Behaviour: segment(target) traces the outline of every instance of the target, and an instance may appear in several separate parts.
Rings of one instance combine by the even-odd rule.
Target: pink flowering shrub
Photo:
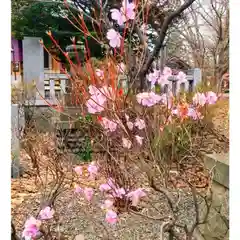
[[[180,71],[175,75],[173,70],[166,66],[161,70],[154,68],[146,74],[145,79],[150,85],[150,89],[146,88],[139,90],[134,87],[135,79],[131,76],[130,61],[125,53],[127,45],[126,40],[130,33],[133,25],[138,23],[136,18],[138,9],[137,2],[131,2],[123,0],[119,9],[115,8],[109,8],[110,22],[103,30],[100,25],[103,19],[98,19],[101,34],[97,37],[91,36],[101,44],[107,44],[105,57],[100,66],[94,67],[91,61],[89,50],[86,43],[86,54],[85,71],[78,67],[78,72],[69,76],[73,87],[72,92],[73,96],[77,95],[76,104],[81,115],[90,114],[93,120],[88,126],[91,133],[92,147],[101,153],[100,158],[86,166],[71,166],[74,171],[74,186],[71,190],[76,198],[84,199],[88,205],[94,204],[100,192],[101,199],[99,208],[105,212],[105,221],[111,225],[117,224],[122,212],[136,212],[143,201],[148,200],[148,192],[141,182],[147,181],[149,188],[161,192],[155,183],[155,178],[163,185],[167,185],[172,164],[179,165],[189,152],[193,155],[192,138],[192,126],[200,125],[204,120],[208,106],[216,103],[218,96],[213,92],[198,92],[191,98],[175,96],[170,89],[165,93],[161,94],[154,90],[158,84],[163,88],[166,84],[170,86],[169,78],[176,77],[180,84],[187,81],[185,73]],[[36,218],[32,217],[26,222],[22,236],[35,238],[39,234],[44,234],[42,227],[48,221],[54,218],[55,211],[49,207],[42,209]],[[81,24],[80,28],[86,38],[91,35],[84,23],[82,16],[80,16]],[[119,79],[120,75],[126,75],[129,87],[124,90]],[[119,29],[114,27],[113,22],[124,28],[123,34]],[[65,55],[71,66],[75,66],[67,54]],[[48,33],[52,40],[56,42],[52,35]],[[141,78],[137,74],[135,78]],[[62,173],[62,168],[58,171]],[[99,182],[103,178],[104,182]]]

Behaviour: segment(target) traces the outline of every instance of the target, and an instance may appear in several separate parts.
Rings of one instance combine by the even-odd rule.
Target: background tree
[[[49,49],[51,53],[57,56],[57,60],[61,61],[63,63],[67,63],[65,56],[58,50],[49,37],[46,33],[46,31],[50,31],[62,49],[66,50],[66,47],[72,44],[71,38],[75,37],[77,44],[84,46],[82,48],[78,48],[79,54],[79,58],[84,61],[84,47],[85,42],[84,35],[65,18],[67,18],[71,21],[76,24],[75,16],[79,14],[78,10],[75,8],[71,8],[71,12],[67,10],[64,5],[64,1],[52,1],[24,0],[20,1],[14,0],[12,2],[12,33],[15,38],[19,39],[23,39],[24,36],[39,37],[43,39],[45,46]],[[90,38],[87,40],[91,50],[91,55],[100,59],[103,55],[101,46],[97,42]],[[89,29],[93,32],[93,26],[89,20],[85,19],[85,22]],[[75,57],[75,53],[73,56]]]
[[[203,73],[203,79],[207,79],[208,76],[212,80],[212,84],[217,84],[221,80],[223,75],[228,72],[229,66],[229,62],[228,58],[229,52],[229,16],[228,1],[224,0],[211,0],[204,3],[201,1],[197,1],[189,8],[185,11],[185,17],[174,31],[180,36],[177,39],[175,34],[171,38],[172,49],[175,49],[172,53],[187,61],[191,66],[201,68]]]

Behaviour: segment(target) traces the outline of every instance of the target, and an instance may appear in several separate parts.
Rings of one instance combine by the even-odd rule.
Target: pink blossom
[[[129,121],[126,123],[129,129],[129,130],[133,130],[133,126],[134,126],[132,122]]]
[[[81,176],[82,174],[82,167],[80,166],[76,166],[74,169],[74,170],[77,174]]]
[[[42,220],[47,220],[53,218],[54,213],[55,211],[48,206],[46,207],[40,211],[39,215]]]
[[[179,110],[178,109],[174,109],[171,111],[173,115],[175,115],[179,116]]]
[[[188,108],[188,114],[186,114],[194,120],[198,120],[203,118],[203,117],[200,112],[193,108]]]
[[[136,135],[135,138],[139,145],[142,145],[143,141],[143,137]]]
[[[117,21],[118,25],[122,26],[126,20],[126,19],[122,13],[117,9],[112,9],[110,10],[111,14],[111,17],[112,19]]]
[[[159,78],[158,79],[158,84],[162,85],[160,86],[165,86],[167,84],[168,86],[169,82],[168,78],[172,76],[172,72],[171,68],[167,67],[164,67],[163,71]]]
[[[133,3],[129,3],[129,1],[127,0],[123,0],[122,2],[122,6],[121,11],[127,19],[129,19],[133,20],[135,17],[135,13],[134,8],[135,10],[135,4]]]
[[[122,140],[122,144],[124,148],[126,148],[130,149],[132,145],[131,141],[126,138],[123,137]]]
[[[92,188],[85,188],[83,192],[85,196],[85,198],[89,201],[91,201],[92,197],[93,197],[94,191]]]
[[[88,169],[89,175],[90,173],[90,178],[95,179],[96,176],[98,172],[98,168],[95,164],[91,163],[90,165],[89,163]]]
[[[101,94],[101,93],[97,87],[93,85],[89,85],[88,90],[89,88],[89,93],[92,95],[97,95]],[[98,68],[96,71],[97,73]]]
[[[83,191],[83,189],[78,185],[75,186],[75,191],[74,192],[78,194],[78,193],[82,193]]]
[[[141,130],[145,128],[146,127],[145,122],[145,121],[139,118],[136,118],[135,124],[133,124],[137,127],[138,127],[139,130]]]
[[[30,238],[34,238],[38,235],[40,226],[41,225],[41,221],[38,220],[33,217],[31,217],[25,222],[24,229],[22,235],[22,237],[27,238],[27,237]]]
[[[172,72],[171,68],[168,67],[164,67],[163,71],[163,75],[168,76],[172,76]]]
[[[109,185],[110,184],[104,183],[106,184],[101,184],[99,188],[100,191],[102,192],[106,192],[112,189]]]
[[[88,112],[94,114],[100,112],[102,112],[104,109],[104,107],[103,107],[106,101],[106,97],[105,97],[101,94],[102,95],[98,94],[100,95],[92,95],[90,99],[88,101],[87,99],[86,105],[88,109]]]
[[[187,82],[186,74],[184,72],[180,71],[177,76],[176,76],[180,84],[183,83]]]
[[[115,131],[117,127],[117,123],[114,122],[104,117],[103,116],[101,123],[101,124],[105,130],[112,132],[113,132]]]
[[[113,206],[114,202],[112,200],[106,199],[108,200],[105,200],[103,205],[100,207],[103,209],[110,210]]]
[[[92,164],[89,164],[88,168],[88,172],[91,174],[97,175],[98,169],[98,168],[94,163],[90,163]]]
[[[108,210],[106,213],[106,218],[105,219],[108,223],[113,224],[115,224],[116,223],[118,219],[117,220],[117,216],[116,212],[115,212],[112,210]]]
[[[206,103],[211,105],[216,103],[216,102],[218,98],[216,94],[217,93],[215,93],[211,91],[210,91],[206,93]]]
[[[203,93],[199,93],[199,92],[195,94],[193,98],[193,103],[196,105],[204,106],[206,104],[206,100],[207,100],[204,94]]]
[[[160,73],[160,71],[156,69],[154,69],[154,72],[147,75],[147,78],[150,83],[151,81],[151,88],[153,88],[156,82],[159,81]]]
[[[132,206],[137,206],[140,200],[140,198],[145,197],[146,195],[146,193],[140,188],[138,188],[138,189],[127,194],[127,196],[132,202]]]
[[[27,220],[26,221],[24,227],[27,228],[31,227],[32,226],[37,226],[35,227],[39,228],[41,224],[41,221],[36,219],[37,218],[31,217]]]
[[[96,75],[102,79],[103,79],[104,75],[104,71],[103,71],[100,69],[96,69]]]
[[[162,86],[163,88],[165,85],[169,85],[169,79],[168,81],[169,76],[165,75],[161,75],[158,80],[158,84]]]
[[[39,231],[39,229],[35,226],[33,226],[29,228],[25,228],[22,233],[22,237],[31,239],[36,237],[38,235]]]
[[[107,34],[107,38],[109,41],[109,45],[114,48],[116,47],[120,47],[121,43],[121,35],[113,29],[109,29],[111,30],[108,30]]]
[[[144,93],[140,93],[136,95],[137,101],[138,103],[144,105],[142,106],[146,106],[150,107],[160,102],[161,100],[161,96],[158,95],[153,92],[142,92]]]

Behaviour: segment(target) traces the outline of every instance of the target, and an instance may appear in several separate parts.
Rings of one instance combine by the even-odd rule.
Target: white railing
[[[66,92],[66,82],[68,78],[67,77],[65,74],[57,73],[44,73],[44,87],[42,93],[41,91],[41,96],[37,97],[36,102],[35,100],[35,105],[40,106],[48,106],[49,104],[54,105],[58,105],[59,103],[64,104],[64,95]]]
[[[163,86],[162,87],[163,91],[161,92],[165,92],[165,93],[170,90],[172,91],[174,95],[176,95],[181,91],[190,92],[194,91],[195,87],[202,81],[201,70],[196,68],[197,69],[192,69],[187,72],[187,76],[186,77],[187,81],[184,83],[180,83],[176,77],[175,76],[169,77],[168,82],[168,83]],[[127,91],[128,89],[127,77],[124,75],[120,75],[118,81],[120,82],[119,83],[124,90]]]
[[[169,84],[168,84],[173,94],[176,95],[181,91],[188,92],[193,92],[195,88],[202,80],[201,69],[195,68],[197,69],[194,69],[188,70],[187,75],[186,77],[187,81],[183,83],[179,82],[179,80],[174,76],[171,77],[167,80],[169,80]]]

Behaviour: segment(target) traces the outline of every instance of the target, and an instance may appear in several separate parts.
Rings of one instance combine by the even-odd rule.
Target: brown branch
[[[156,221],[163,221],[170,218],[170,216],[157,217],[153,217],[143,214],[139,212],[137,212],[131,209],[128,210],[132,213],[148,219]]]

